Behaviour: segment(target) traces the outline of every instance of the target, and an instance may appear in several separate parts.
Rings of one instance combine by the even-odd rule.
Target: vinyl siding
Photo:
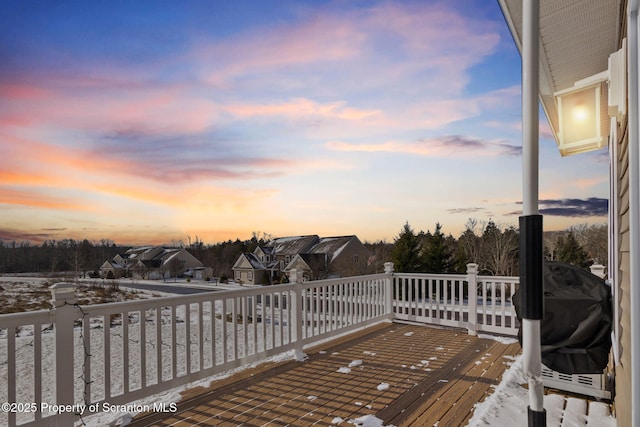
[[[617,184],[619,213],[617,218],[619,229],[617,278],[615,278],[617,290],[617,303],[619,307],[619,333],[620,364],[616,366],[615,385],[615,403],[618,425],[622,426],[631,425],[631,350],[630,288],[630,275],[629,216],[629,182],[628,135],[627,137],[626,121],[620,128],[620,140],[618,146],[618,174],[616,178]]]

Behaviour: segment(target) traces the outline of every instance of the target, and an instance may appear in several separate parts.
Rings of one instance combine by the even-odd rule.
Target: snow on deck
[[[497,386],[503,373],[513,362],[512,357],[520,351],[519,346],[467,335],[466,331],[401,324],[382,324],[355,337],[327,343],[308,352],[309,358],[304,362],[285,362],[262,370],[234,376],[232,381],[214,382],[207,389],[186,393],[175,414],[150,413],[147,417],[134,421],[133,425],[192,425],[196,423],[221,425],[264,424],[271,422],[294,425],[362,425],[371,426],[394,425],[464,425],[472,415],[475,403],[494,392],[490,385]]]

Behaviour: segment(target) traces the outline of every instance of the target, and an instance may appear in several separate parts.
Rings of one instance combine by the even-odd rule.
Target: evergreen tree
[[[425,271],[429,273],[447,273],[451,271],[452,267],[452,250],[449,245],[444,234],[442,232],[442,227],[440,223],[436,223],[436,228],[434,234],[427,233],[424,246],[423,261]]]
[[[584,268],[589,267],[590,263],[587,253],[577,241],[572,231],[569,231],[565,239],[559,235],[558,239],[556,252],[558,261]]]
[[[421,251],[419,239],[411,228],[407,221],[398,237],[394,239],[394,245],[391,253],[391,257],[395,271],[407,273],[414,272],[421,272],[423,268],[421,256]]]

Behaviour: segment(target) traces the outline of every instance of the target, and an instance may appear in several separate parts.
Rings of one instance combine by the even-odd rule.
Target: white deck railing
[[[397,273],[393,275],[393,319],[420,322],[430,324],[467,328],[470,333],[485,332],[515,336],[519,326],[514,308],[511,301],[519,282],[519,277],[505,277],[477,276],[475,267],[470,265],[467,275],[417,274]]]
[[[70,425],[82,416],[76,413],[84,406],[84,416],[102,409],[104,404],[116,405],[124,404],[251,363],[291,351],[300,359],[305,346],[381,321],[402,320],[466,328],[472,333],[487,332],[516,335],[517,322],[511,299],[519,278],[477,276],[472,265],[467,275],[396,274],[389,271],[383,274],[143,300],[85,306],[75,304],[72,290],[54,289],[54,308],[49,310],[0,316],[0,401],[16,404],[0,414],[0,425]],[[56,412],[53,404],[77,405],[73,411]]]

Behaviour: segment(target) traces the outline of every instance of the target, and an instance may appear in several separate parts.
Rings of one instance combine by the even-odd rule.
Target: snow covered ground
[[[58,282],[65,281],[59,278],[29,277],[0,277],[0,313],[31,311],[51,308],[50,300],[52,296],[49,287]],[[83,305],[122,301],[136,299],[146,299],[161,296],[163,292],[146,292],[128,288],[121,282],[95,280],[93,281],[85,281],[78,284],[76,295],[79,303]]]

